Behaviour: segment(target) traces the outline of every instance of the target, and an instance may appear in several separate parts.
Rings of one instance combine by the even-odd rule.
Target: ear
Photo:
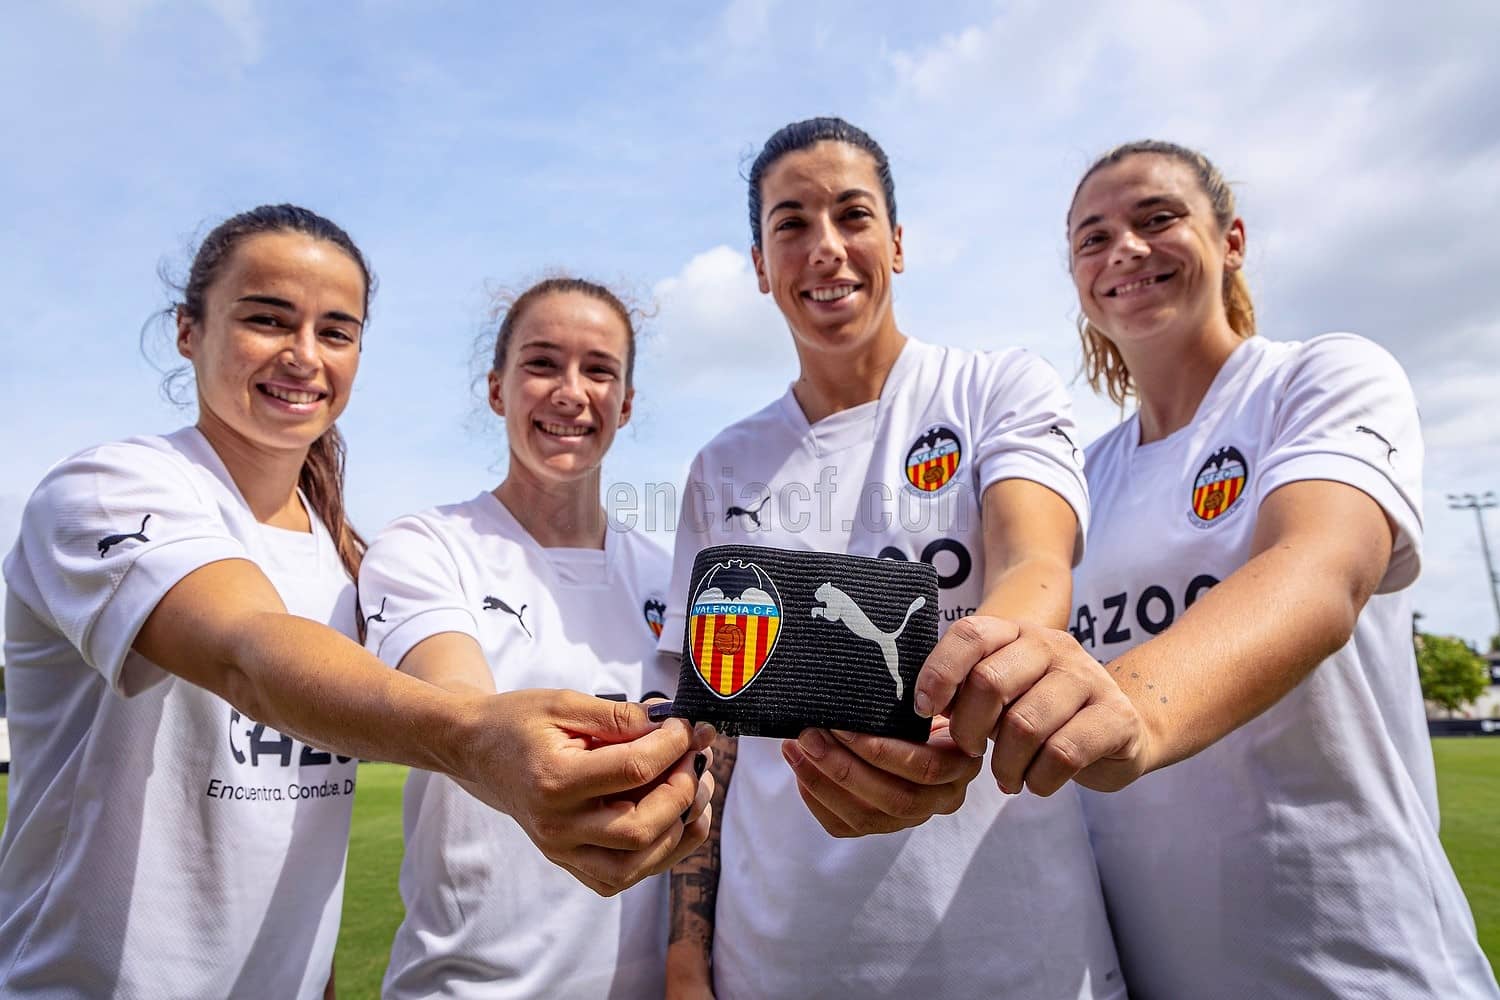
[[[1227,273],[1237,271],[1243,267],[1246,248],[1246,233],[1244,224],[1241,218],[1236,217],[1231,223],[1225,235],[1226,251],[1224,267]]]
[[[192,360],[192,322],[183,307],[178,307],[175,313],[176,333],[176,348],[180,356]]]
[[[622,405],[617,427],[623,427],[627,425],[633,412],[633,401],[635,393],[634,386],[627,388]]]
[[[758,282],[759,289],[762,294],[769,294],[771,289],[765,269],[765,264],[763,255],[759,246],[752,246],[750,252]]]
[[[501,417],[505,418],[505,409],[501,391],[501,378],[500,373],[492,369],[487,375],[488,391],[488,400],[491,410]]]
[[[903,234],[902,228],[898,223],[893,232],[894,254],[892,264],[892,273],[902,273],[904,269]]]

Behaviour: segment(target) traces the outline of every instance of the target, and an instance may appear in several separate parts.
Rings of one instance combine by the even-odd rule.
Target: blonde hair
[[[1165,156],[1190,167],[1209,201],[1220,229],[1226,231],[1237,215],[1233,193],[1220,171],[1201,153],[1173,143],[1156,140],[1141,140],[1120,145],[1103,154],[1084,174],[1075,189],[1073,203],[1089,178],[1104,167],[1116,165],[1131,156],[1150,154]],[[1081,313],[1077,321],[1083,354],[1081,370],[1096,393],[1103,393],[1121,407],[1134,392],[1131,375],[1118,348]],[[1255,335],[1254,310],[1247,281],[1241,269],[1223,273],[1223,302],[1230,327],[1242,339]]]

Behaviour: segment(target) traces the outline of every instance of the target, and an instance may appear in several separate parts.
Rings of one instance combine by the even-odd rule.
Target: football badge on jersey
[[[648,598],[643,605],[643,617],[654,637],[659,638],[663,630],[666,605],[662,600],[655,598]]]
[[[941,490],[954,480],[962,459],[962,448],[957,432],[948,425],[936,424],[924,431],[916,440],[906,454],[904,471],[907,482],[919,492],[934,493]]]
[[[772,578],[754,561],[730,559],[713,564],[700,580],[691,598],[687,627],[689,654],[698,675],[712,692],[720,698],[733,698],[747,688],[761,672],[775,649],[781,626],[782,603]]]
[[[1243,494],[1248,480],[1249,466],[1242,453],[1233,446],[1223,446],[1213,453],[1200,469],[1195,479],[1191,499],[1190,520],[1199,527],[1207,527],[1233,510]]]

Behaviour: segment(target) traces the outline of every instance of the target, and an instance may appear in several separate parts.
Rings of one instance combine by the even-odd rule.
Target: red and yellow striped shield
[[[917,490],[928,493],[940,490],[952,480],[958,469],[962,455],[961,446],[956,433],[946,426],[939,425],[927,430],[913,445],[906,455],[905,474],[908,481]]]
[[[1201,468],[1195,480],[1191,503],[1193,516],[1198,523],[1205,525],[1226,514],[1243,494],[1248,478],[1248,466],[1242,454],[1231,446],[1219,449]]]
[[[781,605],[775,587],[767,574],[756,564],[739,560],[713,566],[699,584],[690,609],[687,625],[688,651],[698,674],[717,697],[731,698],[743,691],[765,666],[775,647],[781,622]]]

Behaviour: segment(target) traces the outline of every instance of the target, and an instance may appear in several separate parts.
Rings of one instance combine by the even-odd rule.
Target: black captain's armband
[[[1159,634],[1172,624],[1179,612],[1171,594],[1164,586],[1152,584],[1135,595],[1123,592],[1102,598],[1100,614],[1096,616],[1088,604],[1079,605],[1069,630],[1076,641],[1092,648],[1131,641],[1137,627],[1151,637]],[[1189,582],[1182,596],[1181,609],[1185,611],[1207,590],[1220,581],[1209,574],[1200,574]],[[1127,619],[1127,613],[1133,610],[1133,619]]]
[[[724,544],[702,550],[696,557],[686,600],[687,620],[673,715],[713,723],[722,734],[793,738],[806,727],[825,727],[926,741],[932,722],[915,714],[913,704],[915,678],[937,640],[938,584],[935,570],[927,563]]]

